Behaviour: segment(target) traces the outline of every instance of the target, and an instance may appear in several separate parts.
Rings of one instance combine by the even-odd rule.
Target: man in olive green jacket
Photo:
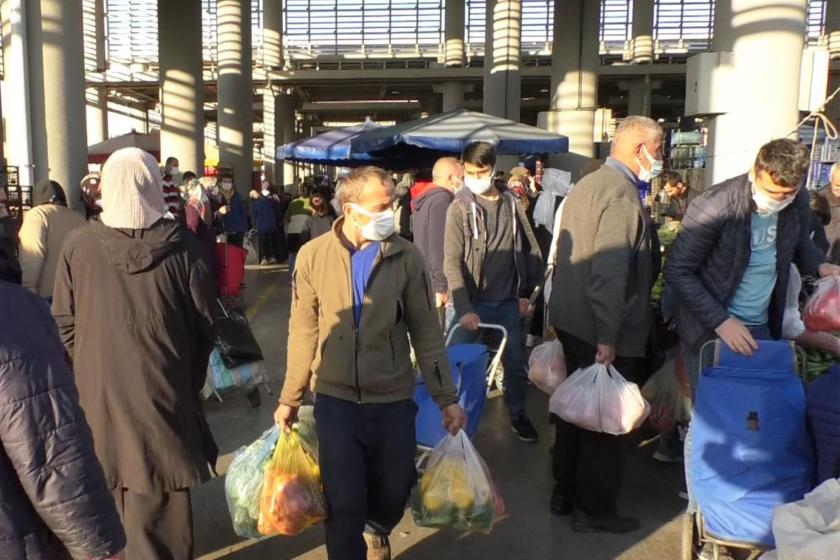
[[[289,430],[313,375],[321,475],[330,512],[325,527],[330,560],[390,559],[388,535],[402,517],[410,492],[416,481],[414,457],[416,447],[414,390],[415,382],[410,356],[409,337],[428,388],[443,413],[444,425],[453,435],[467,423],[452,380],[432,293],[422,257],[417,248],[394,233],[393,185],[386,172],[374,167],[362,167],[349,174],[338,193],[344,216],[335,223],[332,231],[301,247],[294,275],[292,308],[289,328],[287,373],[275,419],[284,429]]]

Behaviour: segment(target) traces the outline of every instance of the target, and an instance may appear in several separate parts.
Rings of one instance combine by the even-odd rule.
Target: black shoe
[[[538,434],[526,416],[511,421],[511,428],[514,433],[516,433],[520,440],[529,443],[533,443],[538,441]]]
[[[550,510],[553,515],[564,516],[569,515],[574,511],[573,500],[559,492],[557,487],[555,487],[550,500]]]
[[[571,526],[575,532],[588,533],[599,532],[621,534],[631,532],[639,529],[641,525],[638,519],[629,517],[623,517],[616,515],[597,516],[592,516],[578,509],[576,509],[573,513]]]

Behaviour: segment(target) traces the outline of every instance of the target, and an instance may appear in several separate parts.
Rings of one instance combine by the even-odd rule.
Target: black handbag
[[[220,302],[218,302],[224,314],[217,319],[216,324],[217,335],[215,344],[223,362],[229,368],[234,368],[240,365],[264,359],[261,350],[251,330],[247,319],[241,311],[227,311]]]

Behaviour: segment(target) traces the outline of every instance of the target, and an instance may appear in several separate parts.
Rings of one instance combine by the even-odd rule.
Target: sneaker
[[[522,441],[530,443],[538,442],[538,433],[526,416],[511,421],[511,429],[518,437]]]
[[[266,259],[262,259],[260,262],[260,266],[265,266],[269,264],[269,261]]]
[[[678,493],[678,497],[686,501],[690,500],[689,499],[689,496],[687,490],[680,490]]]
[[[367,560],[391,560],[391,551],[389,537],[377,535],[366,532],[363,535],[367,548]]]
[[[580,510],[575,510],[572,517],[572,529],[577,532],[586,533],[601,532],[608,533],[621,534],[631,532],[640,528],[641,524],[638,519],[630,517],[624,517],[616,515],[598,516],[592,516]]]
[[[550,508],[550,512],[555,515],[562,516],[570,515],[573,511],[573,500],[561,493],[556,485],[551,495]]]

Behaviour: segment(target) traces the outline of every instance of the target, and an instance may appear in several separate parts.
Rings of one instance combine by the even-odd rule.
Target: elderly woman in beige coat
[[[51,299],[53,295],[55,272],[59,256],[65,239],[70,232],[86,223],[84,215],[68,208],[64,190],[57,181],[43,180],[35,186],[33,194],[33,208],[26,213],[19,234],[20,249],[19,254],[23,287],[44,298]]]

